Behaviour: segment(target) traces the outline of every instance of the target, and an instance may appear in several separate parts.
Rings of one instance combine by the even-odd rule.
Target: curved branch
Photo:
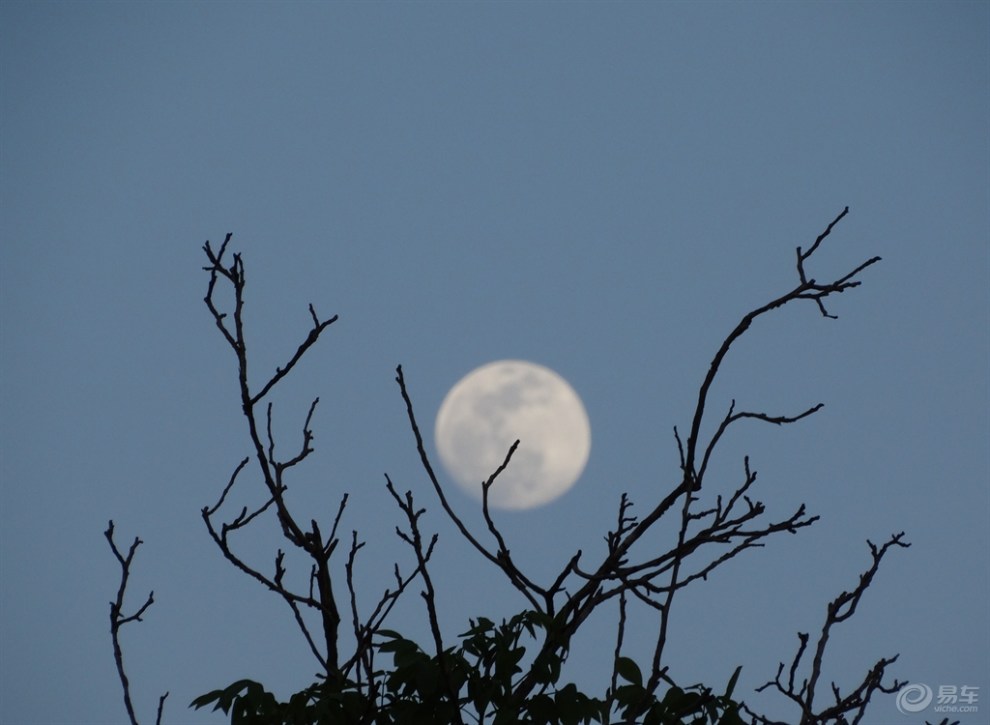
[[[396,380],[403,398],[421,462],[431,482],[443,509],[462,535],[481,555],[503,571],[536,611],[544,610],[524,580],[513,574],[511,562],[498,554],[494,554],[477,540],[450,505],[429,459],[406,385],[401,364],[396,369]],[[496,474],[504,468],[515,447],[514,445],[504,463],[489,480],[488,486]]]

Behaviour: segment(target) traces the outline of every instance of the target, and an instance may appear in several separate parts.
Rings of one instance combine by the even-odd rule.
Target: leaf
[[[477,620],[470,620],[471,627],[468,631],[457,635],[462,638],[473,636],[489,631],[494,628],[494,622],[491,620],[480,616]]]
[[[418,665],[422,660],[427,659],[426,655],[419,650],[417,646],[413,645],[408,647],[404,647],[396,650],[394,656],[394,662],[397,669],[402,669],[413,666]]]
[[[263,686],[249,679],[241,679],[221,690],[216,690],[196,698],[189,706],[198,709],[207,705],[215,700],[216,704],[212,710],[222,709],[225,714],[229,713],[231,708],[240,695],[241,691],[245,689],[245,697],[253,692],[264,691]]]
[[[719,725],[744,725],[744,721],[739,714],[738,707],[735,703],[733,703],[727,707],[722,717],[719,721]]]
[[[215,690],[195,698],[189,706],[199,709],[208,705],[215,700],[219,700],[223,693],[223,690]],[[213,709],[218,709],[219,705]]]
[[[629,685],[622,685],[616,688],[614,695],[616,700],[622,707],[628,707],[638,702],[643,697],[644,689],[640,686],[631,684]]]
[[[378,645],[379,652],[399,652],[418,651],[419,649],[418,644],[400,637],[388,642],[384,642]]]
[[[424,699],[432,697],[439,689],[442,675],[436,662],[432,660],[428,660],[424,659],[415,669],[415,679],[416,689]]]
[[[616,659],[615,668],[618,675],[628,682],[641,687],[643,682],[642,673],[635,661],[627,657],[620,657]]]
[[[741,672],[742,667],[740,664],[735,670],[730,679],[725,692],[725,697],[730,699],[734,690]]]
[[[550,696],[545,694],[538,694],[528,699],[526,704],[526,708],[531,720],[535,723],[550,723],[554,721],[555,709],[554,703]]]

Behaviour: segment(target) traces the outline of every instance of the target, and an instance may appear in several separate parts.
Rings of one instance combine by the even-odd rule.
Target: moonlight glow
[[[435,434],[436,445],[443,464],[458,484],[480,499],[482,494],[482,484],[501,464],[512,443],[518,439],[520,443],[507,469],[499,475],[489,493],[490,506],[508,509],[524,509],[539,506],[557,498],[570,489],[582,473],[589,456],[591,439],[588,417],[578,395],[565,380],[548,368],[524,361],[507,360],[490,363],[475,370],[458,382],[445,397],[437,416]]]

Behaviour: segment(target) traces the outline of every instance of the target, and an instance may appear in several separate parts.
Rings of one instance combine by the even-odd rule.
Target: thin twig
[[[396,381],[400,388],[401,395],[406,405],[407,414],[415,440],[421,463],[431,482],[444,511],[463,536],[480,554],[505,572],[510,580],[528,601],[534,610],[542,611],[540,604],[523,579],[510,573],[510,563],[506,563],[502,557],[490,551],[476,539],[450,505],[435,473],[426,451],[421,432],[415,416],[411,399],[407,389],[401,365],[396,368]]]
[[[857,585],[850,591],[843,591],[827,605],[824,625],[815,645],[808,676],[798,684],[798,671],[809,642],[808,633],[798,633],[799,645],[788,669],[786,683],[781,680],[785,665],[780,662],[775,678],[759,687],[757,691],[773,688],[798,706],[801,713],[801,725],[813,725],[824,722],[860,722],[872,697],[877,692],[894,693],[906,683],[896,680],[890,685],[884,685],[882,680],[887,667],[897,661],[898,655],[878,660],[860,683],[848,695],[842,695],[837,685],[831,685],[834,703],[816,712],[817,687],[822,676],[824,655],[834,626],[852,617],[861,598],[872,582],[886,553],[893,547],[907,548],[911,545],[903,541],[904,532],[892,535],[880,548],[867,540],[872,559],[871,565],[860,576]],[[767,719],[749,710],[755,722],[768,723]]]
[[[126,555],[122,554],[114,540],[114,523],[111,519],[104,534],[121,568],[120,582],[115,600],[110,602],[110,629],[115,661],[119,679],[122,686],[125,708],[132,725],[138,725],[131,697],[129,682],[123,663],[123,655],[119,637],[119,630],[125,624],[136,621],[142,621],[142,616],[154,602],[154,591],[150,592],[146,601],[134,614],[124,616],[123,605],[131,567],[137,549],[143,542],[136,536]],[[160,725],[164,703],[169,694],[167,691],[159,700],[157,721]]]

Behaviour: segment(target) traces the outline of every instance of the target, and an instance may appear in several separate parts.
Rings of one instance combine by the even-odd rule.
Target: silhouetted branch
[[[319,320],[311,303],[309,308],[314,324],[307,337],[300,345],[293,356],[285,366],[276,368],[276,372],[268,382],[263,386],[262,390],[253,396],[251,400],[252,404],[256,404],[283,378],[289,373],[306,352],[318,339],[325,328],[337,321],[337,315],[322,321]]]
[[[161,725],[162,721],[164,705],[167,698],[170,692],[166,692],[160,696],[156,712],[156,725]]]
[[[400,365],[396,369],[396,380],[403,398],[421,462],[431,482],[443,509],[465,539],[483,556],[504,572],[515,587],[522,593],[534,610],[543,612],[544,608],[535,596],[528,579],[521,575],[500,548],[496,554],[490,551],[476,539],[450,505],[435,473],[426,450]],[[490,487],[495,478],[507,464],[516,446],[512,446],[504,462],[488,481],[486,485]],[[490,527],[495,528],[488,516]]]
[[[450,701],[457,702],[459,686],[454,684],[444,655],[445,649],[436,608],[436,593],[427,565],[438,539],[438,535],[434,533],[425,549],[418,521],[426,509],[415,509],[411,492],[407,491],[404,497],[400,497],[390,479],[386,475],[387,489],[399,507],[406,516],[409,529],[408,533],[396,528],[397,535],[413,549],[417,563],[417,569],[423,581],[425,588],[421,595],[426,605],[431,632],[434,642],[434,647],[442,678],[443,686]],[[454,723],[462,723],[459,710],[456,710]]]
[[[875,692],[896,693],[906,683],[896,680],[889,687],[882,682],[887,667],[895,662],[898,657],[882,658],[873,666],[860,683],[848,695],[842,695],[837,685],[832,682],[831,689],[834,701],[819,712],[815,711],[817,689],[822,673],[824,655],[834,626],[852,617],[861,598],[872,582],[886,553],[894,546],[906,548],[911,545],[902,541],[904,532],[892,535],[880,548],[867,540],[872,559],[870,567],[861,574],[857,586],[851,591],[843,591],[827,605],[825,621],[815,646],[809,674],[798,683],[798,672],[809,641],[808,633],[798,633],[799,647],[789,667],[786,682],[781,680],[785,665],[780,662],[775,679],[759,687],[757,692],[772,687],[800,707],[802,725],[810,725],[826,722],[859,722]],[[769,723],[764,717],[751,712],[756,722]]]
[[[777,425],[782,425],[797,422],[817,412],[823,408],[824,404],[820,403],[794,416],[771,416],[764,413],[743,411],[735,413],[735,402],[733,398],[728,412],[706,446],[698,472],[697,477],[699,481],[703,480],[709,462],[714,451],[722,436],[731,424],[743,419],[753,419]]]
[[[747,313],[723,341],[711,363],[707,374],[700,388],[691,427],[685,447],[674,429],[682,464],[683,479],[675,494],[686,494],[682,507],[678,543],[678,549],[684,546],[688,526],[691,519],[689,511],[693,498],[691,493],[701,490],[707,464],[718,440],[730,424],[744,417],[751,417],[778,424],[796,421],[818,410],[820,406],[814,407],[795,417],[774,417],[759,413],[734,414],[732,408],[707,446],[699,446],[699,438],[710,390],[731,347],[749,328],[756,319],[795,300],[811,298],[816,300],[823,314],[829,317],[822,301],[830,295],[858,285],[853,279],[858,273],[881,259],[876,256],[858,266],[851,272],[830,283],[822,285],[806,277],[804,265],[836,225],[848,212],[848,207],[834,219],[806,253],[798,252],[797,268],[799,284],[789,292]],[[671,567],[671,577],[661,615],[660,631],[654,657],[653,669],[649,682],[651,686],[657,684],[660,680],[662,653],[666,640],[666,631],[673,594],[677,590],[682,558],[675,558]],[[627,549],[668,511],[672,503],[669,495],[629,533],[619,549]],[[700,450],[701,466],[696,466]]]
[[[350,593],[352,622],[357,643],[354,654],[340,669],[346,676],[358,665],[364,667],[370,683],[372,672],[370,664],[373,653],[372,644],[373,638],[381,629],[388,615],[399,598],[417,577],[422,577],[426,588],[423,597],[427,605],[432,634],[438,653],[444,649],[435,608],[436,595],[427,566],[439,537],[435,533],[425,549],[417,521],[425,510],[414,508],[411,493],[407,492],[405,499],[399,496],[390,478],[386,475],[386,488],[406,516],[410,529],[408,533],[396,526],[396,535],[413,549],[416,559],[416,566],[408,576],[401,576],[398,564],[394,565],[395,590],[386,589],[369,617],[361,625],[353,582],[353,564],[356,553],[364,544],[358,544],[355,531],[352,541],[351,553],[347,565],[347,585]]]
[[[831,233],[833,229],[849,212],[849,208],[847,205],[816,239],[807,252],[802,253],[801,246],[797,247],[797,267],[799,278],[802,283],[806,283],[807,281],[803,267],[803,263],[813,254],[824,239]]]
[[[360,681],[365,677],[369,682],[373,679],[372,658],[372,650],[370,646],[370,636],[366,641],[362,627],[358,607],[356,590],[354,584],[354,569],[357,553],[366,544],[358,541],[357,531],[352,531],[352,541],[347,561],[345,566],[346,582],[348,591],[351,614],[352,626],[356,644],[355,653],[357,668],[356,677]]]
[[[311,304],[309,310],[313,325],[306,337],[283,367],[279,367],[257,393],[252,393],[247,374],[248,362],[242,315],[246,282],[243,261],[239,254],[234,254],[232,263],[226,267],[223,258],[232,235],[228,235],[217,253],[207,241],[203,248],[211,265],[204,268],[210,275],[205,302],[222,334],[236,355],[242,409],[247,421],[256,459],[270,498],[249,515],[246,506],[231,523],[223,523],[218,533],[211,518],[224,502],[237,476],[246,464],[246,458],[237,468],[216,505],[202,508],[202,516],[210,534],[227,559],[238,568],[283,598],[290,607],[310,648],[330,676],[335,676],[338,665],[337,640],[340,617],[333,591],[328,562],[337,544],[336,532],[346,499],[341,504],[329,539],[324,540],[317,522],[313,520],[305,531],[290,513],[284,501],[286,486],[283,480],[284,473],[300,463],[313,451],[311,423],[319,398],[312,401],[303,426],[303,440],[299,453],[283,462],[276,458],[274,436],[272,430],[272,403],[266,407],[265,438],[263,443],[255,407],[294,367],[336,317],[320,320]],[[231,549],[228,539],[229,532],[245,527],[272,506],[285,539],[308,554],[313,563],[311,580],[317,590],[306,597],[293,593],[284,586],[284,552],[278,551],[274,578],[269,578],[244,562]],[[319,652],[302,616],[300,605],[315,610],[321,618],[325,653]],[[214,300],[217,283],[221,278],[230,283],[234,296],[232,325],[226,313],[220,311]]]
[[[396,534],[413,549],[416,559],[419,572],[426,588],[423,594],[427,608],[430,626],[437,654],[441,654],[444,650],[441,632],[435,606],[435,591],[426,565],[431,556],[438,539],[438,534],[433,535],[428,546],[424,548],[422,537],[419,527],[418,522],[425,509],[415,509],[411,492],[407,491],[404,497],[400,497],[390,479],[386,475],[386,487],[399,507],[406,516],[409,527],[408,533],[396,527]]]
[[[126,555],[122,554],[114,540],[114,524],[111,519],[104,534],[114,555],[121,567],[121,575],[120,582],[115,600],[110,602],[110,628],[115,660],[118,676],[122,686],[125,706],[130,722],[134,725],[138,725],[131,698],[128,678],[124,667],[122,650],[119,638],[119,630],[125,624],[136,621],[142,621],[142,616],[154,602],[154,594],[152,590],[143,605],[133,614],[125,616],[123,612],[124,599],[130,574],[130,568],[137,549],[143,542],[136,536]],[[160,697],[157,712],[156,724],[160,725],[165,700],[170,693],[166,692]]]
[[[494,544],[482,542],[453,509],[429,459],[401,366],[396,367],[396,376],[421,464],[445,514],[472,548],[500,570],[526,601],[534,617],[523,627],[539,640],[534,656],[512,681],[503,717],[521,713],[529,697],[543,698],[548,691],[547,664],[565,661],[572,639],[594,610],[611,599],[618,598],[619,618],[606,711],[621,700],[624,722],[635,722],[658,704],[657,693],[662,685],[674,686],[664,654],[676,594],[750,548],[762,548],[769,537],[785,532],[794,533],[818,521],[802,504],[786,518],[770,519],[763,503],[750,497],[758,476],[744,456],[742,482],[729,494],[713,493],[705,478],[728,428],[747,418],[777,425],[796,423],[823,408],[820,403],[791,416],[736,410],[734,399],[706,441],[702,436],[712,388],[731,348],[759,318],[797,300],[814,300],[823,316],[832,318],[825,306],[827,298],[859,285],[858,275],[881,258],[874,256],[828,283],[807,276],[807,265],[849,210],[847,206],[805,251],[797,247],[797,286],[745,314],[721,342],[700,384],[686,439],[674,428],[681,472],[642,517],[632,515],[628,495],[621,494],[615,528],[605,535],[605,551],[595,567],[583,568],[579,549],[546,587],[522,573],[490,509],[489,492],[512,459],[520,441],[510,447],[501,465],[482,484],[482,516]],[[354,531],[344,570],[355,650],[347,660],[340,656],[337,639],[341,620],[330,567],[347,498],[343,496],[327,538],[314,518],[304,530],[287,508],[284,475],[313,452],[311,423],[319,398],[313,400],[303,425],[301,449],[291,458],[280,461],[276,455],[272,402],[267,404],[265,420],[259,422],[256,407],[291,371],[337,316],[322,321],[310,304],[311,329],[288,360],[254,393],[248,381],[248,355],[243,323],[244,264],[239,253],[224,263],[229,234],[216,253],[206,242],[210,278],[205,301],[214,321],[236,356],[241,401],[256,461],[268,494],[264,503],[250,512],[244,506],[236,518],[217,529],[213,520],[249,459],[240,463],[214,506],[201,509],[206,528],[228,561],[285,599],[314,654],[326,671],[328,680],[342,686],[355,673],[359,688],[373,700],[381,691],[381,672],[375,669],[376,638],[394,636],[382,626],[401,595],[418,576],[424,582],[421,590],[447,701],[459,704],[460,681],[449,668],[437,610],[437,594],[428,566],[438,535],[424,539],[419,523],[425,509],[415,507],[411,491],[401,497],[386,474],[386,488],[405,517],[406,528],[396,527],[397,536],[412,549],[416,567],[405,577],[394,564],[395,587],[386,588],[369,616],[362,618],[354,581],[356,554],[365,545]],[[785,682],[782,663],[773,686],[802,707],[805,723],[826,715],[841,722],[849,712],[860,716],[874,693],[894,691],[882,683],[885,668],[897,658],[881,659],[854,690],[843,696],[833,683],[834,703],[814,716],[812,708],[831,626],[850,617],[890,546],[905,546],[897,535],[879,549],[869,544],[875,560],[853,592],[843,592],[829,607],[825,626],[814,648],[809,676],[800,684],[795,679],[809,640],[799,633],[800,645]],[[308,596],[291,592],[285,585],[284,551],[277,551],[274,577],[266,576],[242,561],[230,548],[229,534],[245,527],[272,508],[284,538],[311,558]],[[658,614],[652,660],[644,682],[637,672],[637,693],[630,702],[627,689],[615,699],[629,603],[642,603]],[[676,516],[675,540],[661,547],[643,540],[661,518]],[[222,312],[213,299],[220,279],[233,289],[233,313]],[[324,655],[316,644],[302,614],[313,609],[322,623]],[[478,706],[478,722],[484,722],[488,699]],[[490,663],[482,663],[482,675],[490,675]],[[710,690],[701,695],[712,703]],[[754,713],[754,722],[768,722]]]
[[[499,568],[537,611],[553,612],[556,629],[548,634],[536,659],[565,651],[574,633],[596,606],[617,595],[624,603],[627,592],[660,612],[660,623],[651,671],[644,698],[650,696],[667,677],[662,660],[675,592],[699,579],[704,579],[719,566],[749,548],[761,547],[768,536],[783,532],[795,532],[814,523],[818,517],[806,515],[803,504],[788,518],[767,524],[753,525],[766,512],[762,503],[752,501],[746,493],[757,478],[745,458],[745,479],[725,504],[719,495],[714,506],[702,511],[693,510],[711,460],[727,428],[746,418],[779,425],[794,423],[822,409],[821,403],[792,416],[749,411],[736,412],[734,401],[709,440],[703,444],[700,435],[712,386],[730,349],[758,318],[799,299],[814,299],[822,313],[829,317],[823,300],[860,284],[857,275],[880,259],[875,256],[825,285],[806,275],[806,264],[848,211],[847,207],[825,229],[806,252],[797,251],[797,286],[744,315],[720,345],[701,384],[687,440],[683,442],[675,427],[682,474],[681,481],[641,519],[628,516],[629,500],[623,495],[617,528],[606,537],[607,553],[595,570],[585,571],[579,565],[580,552],[570,559],[550,588],[543,588],[521,575],[508,553],[508,547],[488,511],[487,491],[511,457],[514,446],[501,466],[483,486],[482,508],[487,526],[498,544],[494,552],[482,545],[453,510],[433,470],[422,439],[401,367],[397,368],[397,378],[420,458],[444,511],[465,538],[480,553]],[[630,563],[633,546],[679,502],[680,521],[676,543],[668,552]],[[702,564],[682,572],[689,558],[716,545],[724,549]],[[572,574],[583,582],[557,609],[554,601]],[[519,698],[526,698],[539,679],[532,670],[521,679],[516,689]],[[536,605],[538,596],[545,603],[543,609]],[[668,577],[666,584],[656,581],[662,576]]]
[[[508,466],[521,441],[516,440],[510,447],[501,465],[482,484],[482,508],[483,516],[490,532],[497,542],[498,547],[496,555],[501,567],[513,585],[525,594],[531,592],[542,596],[547,609],[552,609],[552,595],[548,597],[547,590],[539,586],[523,574],[513,560],[502,534],[496,526],[492,517],[489,502],[489,492],[498,477]],[[543,612],[544,608],[534,602],[534,610]]]
[[[408,587],[420,574],[419,567],[415,568],[412,573],[407,576],[402,575],[397,564],[393,564],[393,576],[396,581],[395,590],[386,588],[372,612],[365,620],[364,625],[359,625],[356,631],[357,644],[354,653],[340,668],[343,675],[348,676],[357,664],[361,662],[366,655],[370,657],[372,653],[371,646],[373,636],[381,630],[387,618],[398,600]]]
[[[317,574],[316,566],[311,569],[310,590],[308,596],[304,601],[284,587],[283,582],[285,573],[284,560],[285,552],[280,548],[276,553],[275,560],[275,574],[273,580],[275,587],[270,589],[281,596],[293,613],[294,618],[311,652],[322,668],[326,671],[329,667],[327,659],[317,646],[312,633],[303,616],[300,607],[300,602],[314,609],[318,608],[317,600],[314,596],[312,583]]]
[[[612,711],[612,703],[618,682],[618,663],[621,655],[624,638],[627,615],[626,608],[626,590],[622,590],[619,595],[617,628],[615,645],[613,653],[613,665],[608,695],[608,710]]]
[[[245,350],[241,314],[243,307],[243,292],[246,282],[241,254],[234,254],[231,267],[224,267],[222,261],[227,246],[233,235],[228,233],[219,250],[215,254],[208,240],[204,245],[204,250],[211,264],[203,270],[210,272],[210,280],[205,301],[219,328],[230,345],[240,356]],[[311,346],[316,343],[323,331],[338,319],[337,315],[324,320],[319,319],[312,304],[308,307],[313,323],[313,327],[284,367],[276,367],[276,371],[257,394],[248,397],[247,401],[253,406],[263,399],[272,388],[291,371]],[[227,315],[216,308],[213,298],[216,283],[221,276],[226,279],[233,285],[235,292],[235,329],[232,333],[225,324]]]

